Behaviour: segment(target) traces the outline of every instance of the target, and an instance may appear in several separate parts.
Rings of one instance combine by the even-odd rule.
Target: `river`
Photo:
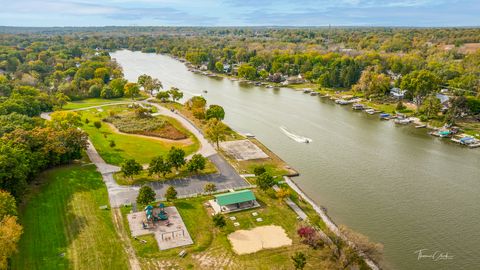
[[[366,235],[374,241],[383,243],[385,247],[385,268],[398,269],[480,269],[480,149],[467,149],[438,138],[430,137],[425,130],[404,126],[395,126],[394,122],[380,121],[377,116],[351,110],[350,106],[339,106],[330,101],[288,89],[272,89],[241,84],[228,79],[207,77],[189,72],[184,64],[167,56],[122,50],[111,54],[122,67],[127,79],[134,82],[140,74],[148,74],[161,80],[166,89],[175,86],[184,91],[187,98],[206,90],[205,97],[209,104],[218,104],[224,107],[226,114],[225,122],[237,131],[251,133],[302,174],[294,180],[314,201],[328,209],[328,213],[337,224],[343,224]],[[295,133],[313,139],[310,144],[299,143],[286,136],[280,129],[280,125]],[[421,249],[426,256],[437,251],[449,254],[449,260],[418,259],[416,251]]]

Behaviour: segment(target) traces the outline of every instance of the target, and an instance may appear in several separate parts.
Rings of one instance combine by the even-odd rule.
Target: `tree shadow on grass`
[[[180,209],[184,209],[186,210],[191,209],[189,210],[194,209],[196,208],[190,203],[186,202],[175,202],[174,206]]]

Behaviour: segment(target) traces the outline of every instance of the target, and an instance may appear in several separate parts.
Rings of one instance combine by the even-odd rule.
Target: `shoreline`
[[[338,237],[347,242],[347,244],[353,248],[356,246],[348,239],[343,235],[341,233],[336,224],[321,207],[320,207],[309,197],[304,192],[289,176],[284,176],[285,183],[292,189],[305,201],[312,206],[312,207],[324,222],[328,229]],[[379,270],[380,268],[376,263],[369,258],[362,252],[355,249],[369,267],[374,270]]]
[[[245,79],[232,75],[213,72],[208,70],[202,71],[195,67],[185,59],[170,55],[171,54],[162,54],[170,57],[184,64],[190,72],[200,75],[212,78],[224,78],[253,86],[268,88],[278,88],[276,89],[284,88],[296,91],[302,91],[314,97],[324,98],[328,98],[334,102],[338,99],[342,99],[343,96],[348,95],[348,93],[337,93],[333,89],[332,91],[315,89],[310,88],[316,84],[309,83],[291,84],[283,85],[280,83],[276,83],[261,81],[254,81]],[[431,135],[435,132],[444,129],[444,127],[437,127],[432,125],[428,122],[423,122],[417,117],[409,115],[411,113],[406,113],[406,114],[398,112],[394,109],[392,113],[379,108],[384,104],[365,100],[362,98],[356,98],[352,98],[359,101],[357,102],[367,107],[374,107],[376,113],[381,113],[385,112],[388,113],[405,115],[408,118],[413,120],[407,124],[400,124],[403,126],[411,126],[417,128],[425,128],[428,130],[427,135]],[[455,145],[463,146],[468,149],[473,149],[480,146],[480,137],[478,133],[474,134],[462,133],[461,136],[467,136],[475,138],[478,142],[472,147],[458,143],[458,141],[454,139],[456,134],[452,134],[452,136],[446,139],[450,139],[449,143],[455,143]],[[389,120],[394,119],[393,115]],[[307,88],[309,93],[305,92]]]

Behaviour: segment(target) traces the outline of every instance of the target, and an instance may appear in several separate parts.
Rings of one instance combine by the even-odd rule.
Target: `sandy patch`
[[[230,240],[233,249],[235,253],[240,254],[246,254],[253,253],[259,251],[263,249],[269,249],[292,245],[292,241],[287,235],[285,231],[282,227],[274,225],[265,226],[257,227],[251,230],[239,230],[235,232],[228,235],[228,239]]]

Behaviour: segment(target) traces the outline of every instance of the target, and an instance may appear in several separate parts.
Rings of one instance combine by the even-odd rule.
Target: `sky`
[[[480,0],[315,0],[191,0],[33,0],[0,0],[0,25],[5,26],[329,26],[416,26],[420,27],[439,26],[480,26]]]

